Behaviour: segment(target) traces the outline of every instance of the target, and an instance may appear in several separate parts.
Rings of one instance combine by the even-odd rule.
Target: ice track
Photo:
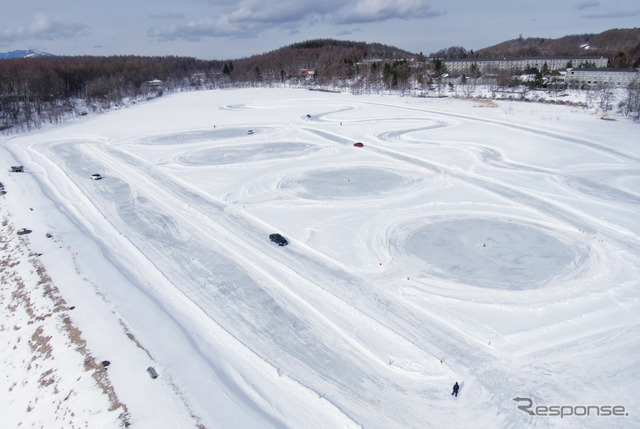
[[[237,425],[233,411],[250,410],[244,424],[256,427],[334,427],[359,426],[368,428],[556,426],[567,422],[531,417],[517,409],[512,397],[527,396],[543,404],[622,404],[637,411],[638,395],[628,395],[638,371],[640,234],[639,149],[623,133],[610,132],[611,123],[588,123],[589,130],[578,130],[570,122],[549,124],[458,103],[431,106],[428,101],[367,97],[248,90],[198,94],[175,115],[171,126],[153,118],[153,105],[112,114],[29,139],[11,139],[6,147],[36,174],[49,196],[103,248],[105,259],[166,313],[190,341],[179,361],[167,359],[166,367],[213,428]],[[201,378],[222,388],[218,402],[190,387],[186,367],[197,360]],[[109,126],[126,117],[135,122],[135,132],[112,131]],[[291,243],[282,249],[267,240],[270,232],[281,232]],[[163,362],[159,337],[149,334],[147,347]],[[449,391],[455,380],[464,384],[456,401]],[[573,420],[579,426],[598,426],[602,419]],[[159,101],[169,107],[189,94]],[[638,422],[639,411],[616,423]],[[104,175],[101,181],[87,180],[95,171]],[[613,355],[617,358],[603,367],[597,366]]]

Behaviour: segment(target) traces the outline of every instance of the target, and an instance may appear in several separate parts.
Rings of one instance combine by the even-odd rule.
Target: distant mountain
[[[0,59],[23,58],[34,57],[53,56],[53,54],[48,53],[30,49],[26,50],[16,50],[9,52],[0,53]]]
[[[539,38],[519,38],[507,41],[476,51],[474,55],[493,58],[502,57],[545,56],[601,55],[608,58],[612,66],[619,67],[640,67],[640,27],[631,29],[612,29],[596,34],[568,35],[557,39]]]

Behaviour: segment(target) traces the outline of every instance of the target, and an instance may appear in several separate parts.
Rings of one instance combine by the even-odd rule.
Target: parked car
[[[101,175],[96,173],[97,174],[92,174],[91,177],[92,180],[98,180],[102,179],[102,176]]]
[[[150,367],[147,368],[147,371],[152,379],[156,379],[158,377],[158,373],[157,372],[154,368],[150,366]]]
[[[355,145],[353,146],[357,147],[361,147],[365,146],[362,144],[364,143],[358,142],[353,144]]]
[[[255,132],[252,130],[248,130],[247,134],[250,135],[251,135]]]
[[[270,240],[280,246],[285,246],[289,243],[288,242],[281,234],[275,233],[273,233],[269,235]]]

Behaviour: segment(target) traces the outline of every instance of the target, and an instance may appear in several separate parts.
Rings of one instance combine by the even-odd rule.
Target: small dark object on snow
[[[20,235],[30,234],[32,231],[26,228],[20,228],[22,229],[18,230],[17,234]]]
[[[363,143],[359,142],[358,142],[353,145],[356,147],[362,147],[364,146]]]
[[[11,166],[11,172],[24,172],[24,167],[20,165],[21,166]]]
[[[453,396],[457,397],[459,389],[459,385],[458,382],[456,382],[453,387],[453,391],[451,395],[455,395]]]
[[[110,365],[110,361],[106,360],[102,361],[101,363],[105,368],[109,366]]]
[[[69,306],[69,310],[74,310],[75,308],[75,306],[71,306],[70,308]]]
[[[46,237],[48,238],[52,238],[53,237],[51,233],[46,233]]]
[[[150,367],[147,368],[147,372],[148,372],[152,379],[156,379],[158,376],[158,374],[154,368],[150,366]]]
[[[254,133],[253,130],[248,130],[247,134],[250,135],[252,135]]]
[[[269,235],[270,240],[280,246],[285,246],[289,243],[288,242],[282,235],[277,233],[274,233]]]
[[[309,114],[306,115],[307,118],[311,118],[311,115]]]

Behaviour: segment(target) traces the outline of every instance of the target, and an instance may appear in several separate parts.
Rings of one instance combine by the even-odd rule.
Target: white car
[[[97,174],[92,174],[91,177],[92,180],[98,180],[102,179],[102,176],[101,175],[96,173]]]

